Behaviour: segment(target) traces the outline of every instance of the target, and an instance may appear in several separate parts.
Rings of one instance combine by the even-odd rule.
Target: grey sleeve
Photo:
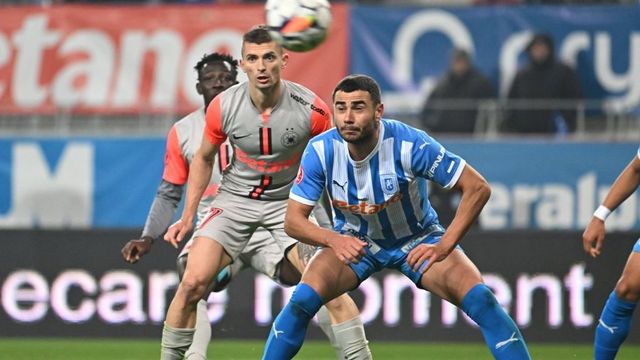
[[[141,238],[142,237],[149,237],[155,240],[158,238],[168,229],[175,214],[183,193],[183,186],[170,183],[164,180],[163,179],[159,186],[154,200],[145,223]]]

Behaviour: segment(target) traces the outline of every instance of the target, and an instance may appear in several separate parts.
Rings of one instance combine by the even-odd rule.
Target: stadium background
[[[238,56],[242,31],[263,20],[262,4],[174,5],[124,5],[0,6],[0,337],[122,337],[159,338],[160,326],[177,279],[173,266],[176,251],[161,242],[135,267],[122,262],[119,251],[127,240],[138,237],[161,175],[165,135],[172,122],[201,104],[195,93],[193,63],[208,50],[226,50]],[[335,82],[349,72],[373,75],[382,86],[387,115],[415,125],[425,96],[446,68],[449,50],[455,45],[470,49],[479,68],[489,76],[502,96],[517,67],[524,62],[523,48],[532,32],[543,29],[553,35],[559,56],[576,67],[586,98],[574,105],[582,112],[577,133],[524,138],[499,132],[497,110],[505,104],[499,99],[487,110],[484,125],[468,136],[439,136],[449,149],[462,155],[490,181],[494,192],[477,225],[462,244],[530,341],[590,343],[600,309],[616,280],[640,228],[639,200],[635,194],[606,222],[611,233],[602,257],[594,262],[581,251],[581,232],[608,187],[638,149],[640,89],[640,6],[491,6],[455,7],[392,6],[333,3],[333,25],[327,41],[311,53],[293,54],[284,76],[306,85],[328,100]],[[457,311],[413,287],[396,274],[384,272],[354,292],[372,340],[481,341],[480,333]],[[262,339],[288,292],[247,271],[225,292],[210,298],[215,337]],[[640,334],[635,324],[627,342],[640,343]],[[318,329],[313,327],[309,337],[320,338]]]

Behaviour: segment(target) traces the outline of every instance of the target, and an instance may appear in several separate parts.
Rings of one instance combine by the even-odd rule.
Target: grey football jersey
[[[186,184],[189,172],[189,168],[195,153],[201,145],[205,126],[205,111],[203,106],[183,118],[174,124],[168,136],[167,141],[163,179],[173,184],[180,185]],[[198,206],[197,215],[199,223],[208,211],[211,203],[217,193],[221,177],[222,170],[228,165],[231,157],[230,146],[225,142],[221,146],[213,168],[211,179]]]
[[[326,104],[310,90],[293,82],[283,80],[283,93],[277,104],[273,108],[270,114],[260,113],[251,100],[247,82],[236,85],[227,90],[214,99],[207,110],[204,136],[213,144],[221,144],[228,138],[233,150],[233,155],[230,165],[225,169],[219,190],[256,200],[284,200],[288,198],[291,185],[297,173],[302,154],[310,138],[330,128],[331,123],[330,112]]]

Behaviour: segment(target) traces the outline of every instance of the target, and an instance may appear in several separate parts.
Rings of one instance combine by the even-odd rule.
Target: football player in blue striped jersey
[[[496,300],[495,296],[483,282],[480,272],[458,245],[487,202],[491,191],[485,179],[462,158],[447,150],[425,132],[396,121],[382,118],[384,108],[378,85],[372,78],[362,75],[351,75],[340,81],[332,94],[336,127],[312,139],[306,147],[295,183],[291,190],[285,222],[285,232],[302,242],[324,247],[311,261],[288,303],[275,320],[262,359],[291,359],[301,347],[309,321],[324,303],[345,292],[353,289],[375,272],[388,267],[400,271],[418,286],[455,304],[477,323],[493,356],[498,359],[530,359],[528,349],[517,326]],[[439,224],[437,213],[429,203],[426,181],[433,181],[444,187],[460,191],[462,196],[454,219],[446,230]],[[326,188],[334,209],[334,231],[320,228],[308,220],[308,215]]]

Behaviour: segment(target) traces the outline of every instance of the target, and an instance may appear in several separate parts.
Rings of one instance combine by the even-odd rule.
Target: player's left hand
[[[587,253],[594,258],[600,255],[602,250],[603,245],[605,236],[605,226],[603,221],[594,217],[585,230],[583,234],[583,247],[586,253]]]
[[[153,240],[147,237],[139,239],[135,239],[128,241],[122,249],[121,252],[125,261],[132,264],[136,263],[141,257],[150,251]]]
[[[413,271],[419,271],[423,274],[427,271],[437,262],[444,260],[449,254],[451,250],[442,245],[442,242],[435,244],[420,244],[410,251],[407,258],[408,264],[412,267]],[[425,262],[427,261],[426,265],[420,270],[420,268]]]

